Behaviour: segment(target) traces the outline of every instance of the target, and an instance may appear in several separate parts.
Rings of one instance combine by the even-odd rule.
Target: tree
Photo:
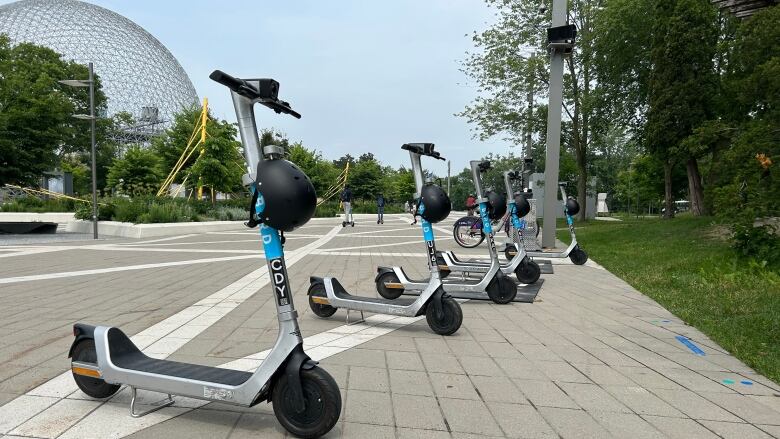
[[[153,151],[136,146],[128,149],[122,158],[115,159],[108,172],[107,182],[110,187],[120,194],[135,196],[151,194],[156,191],[164,178],[164,174],[161,168],[162,161]]]
[[[378,195],[382,190],[382,168],[374,158],[359,161],[352,166],[350,166],[350,170],[347,182],[352,189],[354,197],[358,199],[372,199]]]
[[[648,110],[645,131],[647,148],[664,163],[665,199],[665,217],[669,218],[674,215],[672,179],[673,167],[680,160],[685,161],[689,176],[691,205],[695,213],[703,213],[703,192],[696,157],[682,148],[683,141],[692,134],[694,129],[710,117],[712,100],[715,89],[713,66],[714,50],[717,32],[713,6],[706,0],[661,0],[656,2],[653,12],[653,36],[650,53],[652,67],[648,91]]]
[[[12,45],[5,35],[0,34],[0,123],[0,185],[11,183],[36,186],[43,172],[52,170],[63,155],[67,153],[90,150],[90,134],[84,123],[73,118],[75,113],[88,113],[87,95],[84,90],[57,84],[57,79],[86,78],[88,74],[87,67],[73,62],[63,61],[60,55],[51,49],[27,43]],[[96,109],[101,112],[105,107],[106,99],[101,89],[99,78],[96,78]],[[98,124],[98,139],[102,136],[104,125]]]
[[[318,194],[323,194],[335,183],[341,171],[336,169],[334,165],[330,161],[323,159],[318,151],[306,149],[301,142],[294,142],[288,149],[288,159],[300,167],[310,179]]]
[[[241,177],[245,172],[245,163],[240,151],[241,143],[236,140],[237,130],[235,126],[225,121],[212,118],[210,114],[205,128],[207,133],[206,141],[199,145],[197,150],[186,159],[177,175],[175,183],[182,183],[187,177],[187,183],[192,186],[197,185],[206,186],[221,192],[232,192],[239,191],[241,187]],[[199,121],[201,107],[193,106],[176,114],[172,125],[160,136],[153,139],[152,148],[162,161],[161,165],[166,174],[174,168],[188,144]]]

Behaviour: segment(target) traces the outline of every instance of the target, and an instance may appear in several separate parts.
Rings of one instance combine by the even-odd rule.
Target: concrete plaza
[[[345,310],[328,319],[317,318],[308,308],[306,296],[309,275],[336,276],[352,294],[376,296],[374,281],[377,265],[402,265],[410,275],[425,275],[426,261],[419,226],[410,226],[409,215],[387,215],[382,226],[372,216],[356,216],[357,227],[342,229],[339,219],[315,219],[287,237],[286,251],[291,281],[307,352],[335,377],[342,391],[343,414],[328,438],[460,438],[483,437],[542,438],[780,438],[780,386],[751,370],[702,334],[592,261],[581,267],[553,260],[554,274],[545,274],[536,302],[501,305],[474,300],[461,303],[464,314],[463,327],[451,337],[432,334],[424,319],[366,315],[366,323],[345,326]],[[182,361],[252,370],[259,365],[276,338],[275,310],[257,232],[237,224],[234,230],[147,239],[111,239],[46,243],[0,242],[0,438],[203,438],[286,437],[269,404],[246,408],[179,398],[174,406],[139,419],[130,418],[126,388],[107,402],[92,400],[78,391],[69,372],[68,352],[74,322],[119,326],[151,355]],[[458,247],[451,237],[453,216],[436,227],[438,247],[465,256],[486,254],[485,245],[469,251]],[[676,337],[685,336],[705,354],[697,355]],[[141,391],[142,402],[156,401],[164,395]]]

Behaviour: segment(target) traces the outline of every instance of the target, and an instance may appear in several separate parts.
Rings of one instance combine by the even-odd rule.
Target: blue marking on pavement
[[[746,385],[753,385],[753,382],[747,380],[743,380],[742,382],[741,380],[741,384]]]
[[[723,379],[722,383],[726,384],[731,385],[729,384],[733,384],[736,382],[732,379]]]
[[[707,354],[703,351],[695,344],[689,339],[683,336],[679,335],[675,337],[677,338],[676,339],[691,350],[694,354],[701,356],[705,356]]]

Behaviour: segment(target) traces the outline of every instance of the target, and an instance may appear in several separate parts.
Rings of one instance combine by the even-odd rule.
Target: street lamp
[[[74,115],[75,119],[90,120],[91,128],[91,158],[92,180],[92,209],[93,233],[94,239],[98,239],[98,226],[96,168],[96,122],[94,96],[94,76],[93,63],[88,63],[89,75],[89,80],[78,80],[74,79],[57,81],[61,84],[74,87],[89,87],[89,95],[90,115],[78,114]]]

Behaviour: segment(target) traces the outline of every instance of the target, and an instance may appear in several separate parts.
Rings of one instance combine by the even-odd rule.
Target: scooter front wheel
[[[541,271],[539,266],[536,262],[527,258],[523,262],[518,265],[515,270],[515,274],[518,280],[519,281],[524,284],[532,284],[538,281],[540,277]]]
[[[378,277],[376,281],[376,288],[378,293],[385,299],[392,300],[399,298],[404,292],[404,288],[396,274],[392,272],[385,272]]]
[[[517,253],[517,249],[512,246],[508,246],[504,251],[504,255],[507,260],[511,261]]]
[[[462,310],[458,302],[451,297],[446,297],[442,299],[442,316],[437,316],[435,304],[428,302],[426,312],[426,319],[429,326],[436,334],[443,335],[450,335],[456,332],[461,326],[463,318]]]
[[[517,294],[517,285],[508,277],[499,273],[488,286],[486,290],[489,297],[495,304],[507,304],[513,301]]]
[[[284,428],[294,435],[303,438],[313,438],[323,436],[333,428],[339,419],[342,404],[340,391],[336,382],[326,371],[318,367],[310,369],[300,369],[300,376],[304,399],[304,409],[301,413],[296,410],[297,402],[289,384],[287,374],[280,374],[279,380],[275,383],[272,396],[273,408],[275,415]]]
[[[588,260],[588,256],[586,252],[577,246],[573,249],[569,255],[570,260],[576,265],[581,265],[585,264]]]
[[[113,395],[120,389],[120,385],[106,383],[103,379],[80,375],[73,372],[74,379],[78,387],[86,394],[91,397],[101,399],[107,398]],[[79,342],[74,348],[72,356],[72,360],[92,364],[97,364],[97,358],[94,340],[90,339],[86,339]]]
[[[324,318],[331,317],[338,309],[328,304],[317,303],[317,298],[327,298],[327,296],[324,285],[320,283],[315,283],[310,286],[308,292],[308,297],[310,308],[318,317]]]

